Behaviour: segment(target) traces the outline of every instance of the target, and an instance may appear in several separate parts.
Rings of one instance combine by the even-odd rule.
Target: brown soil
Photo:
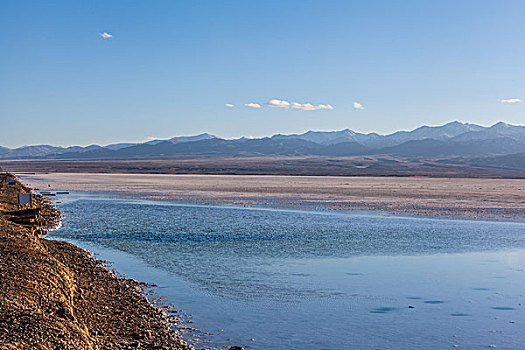
[[[33,235],[27,228],[9,221],[2,212],[16,210],[16,193],[26,193],[30,190],[19,183],[9,185],[4,181],[0,188],[0,349],[190,349],[180,338],[176,331],[170,329],[173,325],[165,311],[152,305],[144,294],[144,283],[118,277],[88,252],[66,242],[47,240]],[[48,222],[54,223],[59,212],[38,196],[37,205],[41,207]]]
[[[0,160],[0,166],[14,173],[28,172],[89,173],[163,174],[203,174],[226,175],[286,175],[311,176],[411,176],[469,178],[525,178],[525,170],[521,164],[516,164],[512,167],[476,164],[470,164],[468,160],[458,159],[409,159],[401,157],[387,156],[324,157],[302,156],[284,156],[222,157],[218,156],[208,157],[181,157],[174,159],[137,159],[115,160]]]

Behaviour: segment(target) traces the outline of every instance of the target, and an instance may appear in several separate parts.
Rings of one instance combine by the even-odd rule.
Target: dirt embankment
[[[66,242],[47,240],[36,236],[27,228],[9,221],[6,212],[17,210],[17,193],[26,193],[30,190],[17,182],[13,185],[3,180],[0,186],[0,349],[190,349],[181,340],[176,332],[170,329],[173,325],[164,311],[152,305],[144,295],[143,290],[144,285],[134,280],[119,278],[88,252]],[[42,198],[37,196],[36,202],[47,222],[53,223],[59,213]]]

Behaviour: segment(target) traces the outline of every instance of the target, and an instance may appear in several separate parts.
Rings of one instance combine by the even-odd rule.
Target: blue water
[[[449,348],[455,345],[470,349],[487,348],[492,344],[499,349],[520,349],[525,342],[525,224],[519,223],[349,215],[294,211],[215,207],[134,200],[100,199],[90,195],[59,204],[66,217],[62,228],[49,234],[51,238],[65,239],[97,253],[100,258],[110,260],[117,271],[129,277],[161,285],[156,292],[192,316],[192,324],[215,335],[202,338],[210,342],[197,345],[221,348],[237,344],[254,349],[423,349]]]

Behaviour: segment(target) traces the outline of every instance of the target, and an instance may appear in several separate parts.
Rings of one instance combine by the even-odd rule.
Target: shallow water
[[[59,205],[67,218],[62,228],[51,233],[50,237],[68,240],[99,254],[100,258],[110,260],[118,271],[130,277],[162,286],[157,292],[192,316],[194,324],[215,335],[208,338],[213,346],[241,345],[255,349],[394,349],[449,348],[455,344],[465,348],[488,348],[492,343],[499,349],[518,349],[525,341],[525,224],[519,223],[391,217],[188,205],[160,202],[106,199],[82,195],[77,199]]]

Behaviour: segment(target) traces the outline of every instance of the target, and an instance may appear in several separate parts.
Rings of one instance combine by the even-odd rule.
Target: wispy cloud
[[[224,105],[229,108],[234,108],[235,106],[233,104],[227,103]]]
[[[261,108],[261,105],[260,104],[251,102],[252,103],[246,103],[245,105],[246,107],[255,108]]]
[[[324,104],[314,105],[310,103],[305,103],[303,104],[295,102],[291,104],[290,108],[293,109],[308,111],[319,110],[324,110],[322,109],[329,110],[333,110],[333,106],[332,106],[328,104]]]
[[[362,104],[358,102],[354,102],[353,105],[354,108],[357,109],[363,110],[364,108]]]
[[[110,34],[106,32],[101,33],[99,34],[103,39],[107,39],[112,37],[113,35]]]
[[[500,99],[499,101],[502,103],[521,103],[522,101],[521,99],[517,98],[512,98],[508,99]]]

